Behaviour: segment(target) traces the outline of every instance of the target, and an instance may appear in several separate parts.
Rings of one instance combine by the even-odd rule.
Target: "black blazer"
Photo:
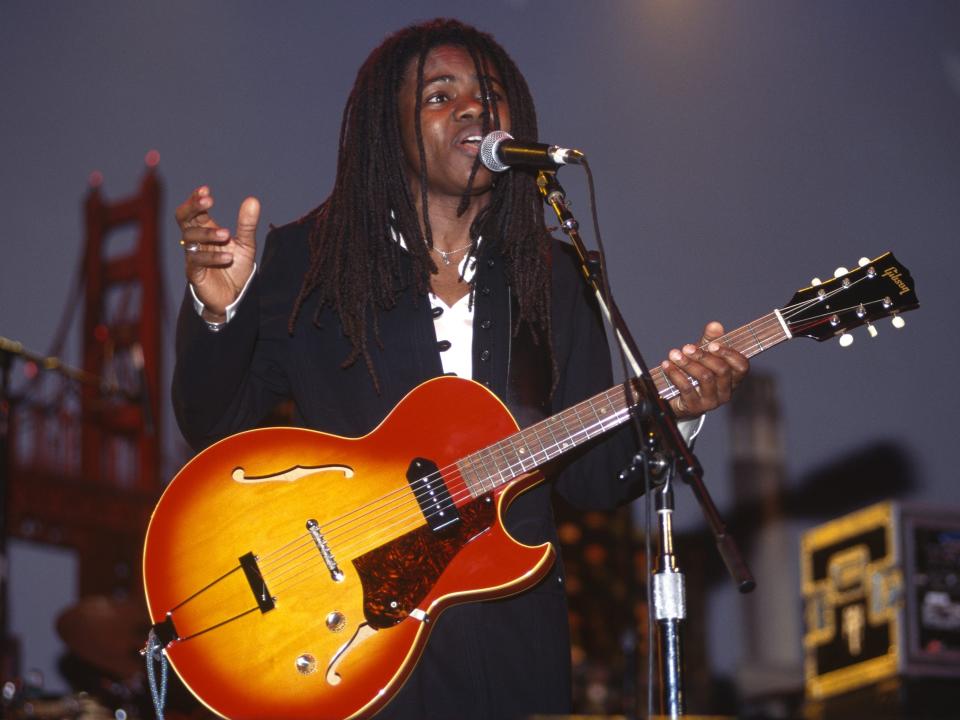
[[[351,350],[334,313],[327,308],[315,326],[316,295],[304,304],[291,336],[286,326],[309,259],[306,225],[294,223],[269,232],[260,267],[232,321],[217,333],[209,331],[186,294],[179,316],[173,391],[174,408],[182,433],[197,450],[227,435],[256,426],[280,399],[292,398],[300,425],[344,436],[359,436],[373,429],[412,387],[443,372],[428,299],[405,291],[394,308],[379,314],[379,342],[368,343],[381,387],[378,395],[362,359],[345,369],[340,366]],[[531,713],[562,713],[570,710],[569,642],[562,568],[559,563],[535,589],[511,598],[450,608],[437,622],[420,663],[403,688],[378,718],[518,718]],[[555,413],[612,385],[607,342],[596,305],[581,278],[571,246],[555,240],[552,250],[552,346],[559,376],[550,396],[551,366],[548,354],[524,333],[510,333],[516,307],[503,272],[503,259],[487,243],[481,245],[476,277],[473,349],[474,378],[502,398],[522,427]],[[635,480],[621,481],[617,475],[636,448],[629,427],[624,427],[548,468],[550,481],[519,496],[504,521],[511,534],[523,543],[557,542],[550,498],[551,487],[581,508],[613,508],[643,492]]]

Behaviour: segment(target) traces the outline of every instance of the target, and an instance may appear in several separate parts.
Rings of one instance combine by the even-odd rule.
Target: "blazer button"
[[[493,259],[488,259],[487,264],[488,267],[493,268],[495,265],[495,263]]]
[[[491,326],[491,321],[488,319],[486,319],[482,321],[481,320],[480,325],[481,329],[488,330]]]
[[[443,352],[451,348],[451,342],[447,340],[437,342],[437,347],[440,352]]]
[[[484,286],[481,290],[481,294],[485,296],[486,296],[490,295],[491,291],[491,290],[488,286]]]
[[[485,349],[480,353],[480,357],[481,361],[488,361],[490,357],[490,351]]]

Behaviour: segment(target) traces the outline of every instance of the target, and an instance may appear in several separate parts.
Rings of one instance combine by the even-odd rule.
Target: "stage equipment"
[[[960,507],[944,508],[885,501],[807,531],[802,538],[801,555],[805,626],[805,676],[807,697],[816,701],[892,679],[960,677]]]

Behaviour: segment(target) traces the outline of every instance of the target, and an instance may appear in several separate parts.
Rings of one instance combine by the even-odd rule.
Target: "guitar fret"
[[[594,420],[594,425],[600,429],[595,434],[599,434],[606,431],[610,417],[607,413],[609,402],[604,402],[598,398],[596,402],[600,403],[599,409],[591,399],[590,407]]]
[[[509,438],[498,442],[491,447],[491,454],[494,449],[499,453],[501,462],[493,461],[497,465],[499,480],[497,484],[501,484],[511,479],[516,475],[512,471],[512,462],[510,461],[505,448],[509,446]]]
[[[592,420],[584,422],[583,411],[590,411],[590,399],[584,404],[578,405],[573,408],[576,421],[580,428],[575,432],[570,434],[571,440],[575,445],[594,436],[590,429],[594,427]],[[578,439],[579,435],[583,435],[583,440]]]
[[[569,443],[569,439],[572,434],[569,427],[570,421],[570,409],[562,412],[556,416],[556,421],[551,429],[552,433],[556,439],[555,457],[560,455],[566,448]],[[555,430],[558,424],[561,431],[558,439]]]
[[[476,497],[493,490],[523,473],[531,471],[573,448],[626,422],[635,399],[629,396],[623,385],[616,385],[551,417],[546,418],[460,461],[458,466],[471,494]],[[719,343],[751,357],[790,338],[775,313],[769,314],[717,339]],[[651,371],[651,378],[660,398],[669,399],[679,394],[679,389],[671,383],[663,369],[658,366]],[[635,379],[632,394],[641,392]]]
[[[484,449],[473,454],[475,468],[480,479],[482,488],[486,491],[488,484],[491,491],[495,486],[489,472],[485,458],[487,451],[488,450]]]
[[[556,448],[560,445],[552,426],[555,421],[554,418],[548,418],[541,423],[545,429],[549,432],[553,440],[551,449],[545,448],[546,461],[552,458]]]
[[[590,406],[597,425],[601,428],[600,432],[604,432],[607,428],[606,424],[609,418],[610,417],[606,414],[607,408],[605,403],[598,408],[592,401]]]
[[[497,444],[502,446],[500,452],[503,457],[504,465],[510,477],[515,477],[523,471],[523,463],[520,458],[520,455],[514,442],[508,438]],[[520,467],[520,472],[516,472],[518,464]]]
[[[523,432],[523,434],[526,439],[526,445],[529,447],[532,443],[528,442],[531,438],[536,441],[540,448],[540,451],[535,451],[531,457],[531,459],[535,460],[537,455],[541,455],[546,459],[548,455],[546,448],[543,443],[538,430],[539,423],[532,426]],[[535,466],[541,463],[537,462]]]
[[[526,448],[523,444],[512,439],[508,439],[513,459],[512,466],[514,474],[521,474],[526,471],[529,460]]]
[[[574,408],[562,412],[557,416],[557,421],[554,426],[559,425],[562,431],[557,441],[557,446],[555,452],[555,456],[559,455],[567,449],[570,444],[572,433],[570,428],[571,422],[571,415]],[[552,433],[556,436],[555,432]]]
[[[457,462],[457,467],[460,474],[464,480],[472,497],[475,498],[485,493],[485,489],[482,479],[476,470],[474,458],[474,455],[469,455]]]
[[[484,475],[489,482],[492,489],[498,486],[495,476],[495,472],[490,472],[491,452],[490,447],[478,452],[477,455],[481,463]],[[496,464],[494,463],[494,470],[496,470]]]

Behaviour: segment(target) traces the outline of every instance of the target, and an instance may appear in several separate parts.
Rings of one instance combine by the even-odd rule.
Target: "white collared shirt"
[[[465,378],[472,378],[472,348],[474,311],[469,292],[450,306],[431,291],[428,296],[434,316],[435,335],[442,348],[447,342],[450,346],[440,352],[441,363],[445,374],[453,374]],[[468,255],[459,262],[458,271],[465,283],[469,284],[476,271],[476,258]]]

